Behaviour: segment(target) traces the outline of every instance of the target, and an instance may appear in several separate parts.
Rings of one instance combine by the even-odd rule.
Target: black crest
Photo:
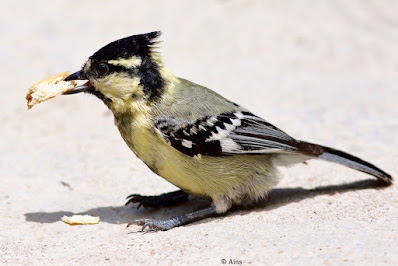
[[[117,40],[110,43],[100,49],[89,58],[99,61],[103,61],[112,60],[120,58],[129,58],[132,56],[139,56],[144,57],[149,55],[150,50],[156,43],[155,39],[161,35],[161,31],[156,31],[148,33],[135,35]]]

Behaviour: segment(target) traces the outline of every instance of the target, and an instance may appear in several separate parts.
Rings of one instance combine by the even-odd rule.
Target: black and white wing
[[[172,118],[161,118],[155,121],[155,126],[160,132],[164,139],[173,147],[183,153],[192,157],[200,157],[201,155],[214,156],[222,156],[242,154],[259,154],[282,153],[288,153],[303,152],[311,155],[312,151],[306,151],[301,142],[296,140],[263,119],[255,115],[243,108],[239,107],[235,112],[229,113],[223,113],[216,116],[206,116],[192,123],[180,119]]]

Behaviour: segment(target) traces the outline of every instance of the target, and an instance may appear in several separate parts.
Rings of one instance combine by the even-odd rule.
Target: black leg
[[[134,224],[138,225],[142,225],[142,231],[146,230],[147,231],[156,231],[160,230],[165,231],[175,227],[190,223],[196,221],[203,219],[211,215],[216,214],[215,208],[216,207],[212,206],[207,208],[190,213],[184,215],[178,216],[173,217],[168,220],[161,221],[152,219],[142,219],[136,220],[128,224],[127,226]]]
[[[188,198],[188,194],[181,190],[176,191],[162,194],[157,196],[143,196],[136,194],[129,195],[127,198],[128,200],[125,205],[127,205],[131,203],[139,203],[137,209],[142,206],[147,207],[154,207],[152,208],[167,206],[175,205],[176,204],[186,200]]]

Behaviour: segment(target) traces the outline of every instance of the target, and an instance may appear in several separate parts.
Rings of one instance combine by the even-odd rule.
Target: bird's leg
[[[162,194],[157,196],[143,196],[136,194],[129,195],[127,198],[128,200],[125,205],[127,205],[131,203],[139,203],[137,209],[142,206],[147,207],[151,207],[155,208],[158,207],[175,205],[176,204],[186,200],[188,198],[188,194],[181,190],[176,191]]]
[[[203,219],[211,215],[217,214],[214,206],[212,206],[207,208],[190,213],[183,215],[179,216],[175,216],[169,219],[170,220],[165,220],[161,221],[152,219],[139,219],[132,222],[127,225],[128,226],[134,224],[138,225],[142,225],[142,231],[158,231],[160,230],[165,231],[175,227],[190,223],[196,221]]]

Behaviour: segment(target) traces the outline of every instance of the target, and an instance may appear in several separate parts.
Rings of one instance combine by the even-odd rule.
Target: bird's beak
[[[81,69],[80,71],[78,71],[72,74],[65,78],[65,81],[78,80],[87,80],[87,78],[83,73]]]
[[[94,89],[89,80],[85,83],[77,86],[71,90],[64,93],[63,94],[65,95],[78,93],[87,91],[93,89]],[[65,81],[80,80],[88,80],[88,79],[81,70],[69,75],[66,79],[65,77]]]

